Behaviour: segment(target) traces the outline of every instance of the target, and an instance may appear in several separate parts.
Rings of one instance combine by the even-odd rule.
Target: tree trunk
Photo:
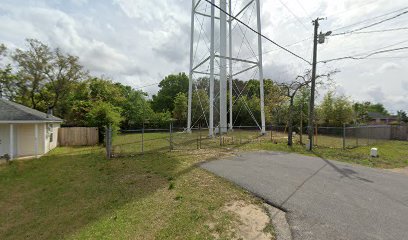
[[[290,99],[289,113],[288,124],[288,146],[292,146],[293,142],[293,138],[292,134],[293,130],[293,108],[294,96],[291,96]]]

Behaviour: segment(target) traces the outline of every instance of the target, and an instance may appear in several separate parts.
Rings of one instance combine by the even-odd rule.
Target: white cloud
[[[408,92],[408,81],[401,81],[401,86],[404,90]]]
[[[376,86],[370,86],[366,91],[366,92],[374,102],[379,103],[383,102],[385,98],[384,93],[381,88],[382,87]]]
[[[391,62],[387,62],[389,63],[385,63],[378,69],[378,73],[384,73],[391,70],[397,70],[401,68],[402,67],[398,64]]]

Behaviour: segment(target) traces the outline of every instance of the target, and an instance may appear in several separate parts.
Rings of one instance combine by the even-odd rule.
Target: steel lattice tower
[[[200,74],[209,75],[209,114],[208,119],[209,137],[214,135],[215,124],[219,124],[217,129],[221,129],[221,132],[226,132],[233,129],[233,77],[253,69],[257,68],[259,83],[260,81],[260,98],[261,124],[257,124],[262,134],[265,133],[264,93],[263,78],[262,45],[261,29],[260,0],[246,0],[241,9],[233,15],[232,8],[232,3],[239,0],[192,0],[191,23],[190,56],[189,79],[188,106],[188,114],[187,129],[190,133],[192,126],[193,74]],[[256,12],[257,38],[257,48],[258,50],[257,61],[251,61],[247,59],[237,57],[233,58],[233,40],[232,27],[233,23],[237,24],[236,19],[250,6],[254,7]],[[210,19],[210,45],[208,49],[207,57],[196,63],[193,61],[196,53],[194,46],[196,38],[195,29],[198,16]],[[214,89],[215,76],[219,77],[219,122],[214,124]],[[217,39],[219,39],[219,54],[215,53],[216,21],[219,25]],[[197,8],[201,5],[205,5],[210,8],[210,14],[204,13]],[[248,66],[241,69],[234,69],[234,63],[246,63]],[[205,64],[209,64],[209,72],[198,71]],[[227,110],[227,97],[229,94],[229,113]],[[219,66],[217,73],[214,65],[216,61]],[[229,89],[227,89],[227,82],[229,82]],[[202,22],[198,22],[201,26],[203,28]],[[251,43],[247,40],[249,45]]]

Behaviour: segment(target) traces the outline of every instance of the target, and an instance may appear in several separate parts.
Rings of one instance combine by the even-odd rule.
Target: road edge
[[[293,240],[289,224],[286,217],[286,212],[280,209],[266,203],[263,203],[263,207],[265,208],[274,228],[275,232],[276,240]]]

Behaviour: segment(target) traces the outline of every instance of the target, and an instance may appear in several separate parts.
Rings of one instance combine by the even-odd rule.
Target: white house
[[[37,157],[46,153],[57,146],[58,130],[63,120],[49,114],[38,111],[16,103],[0,98],[0,158],[8,156],[11,159],[25,157]]]

